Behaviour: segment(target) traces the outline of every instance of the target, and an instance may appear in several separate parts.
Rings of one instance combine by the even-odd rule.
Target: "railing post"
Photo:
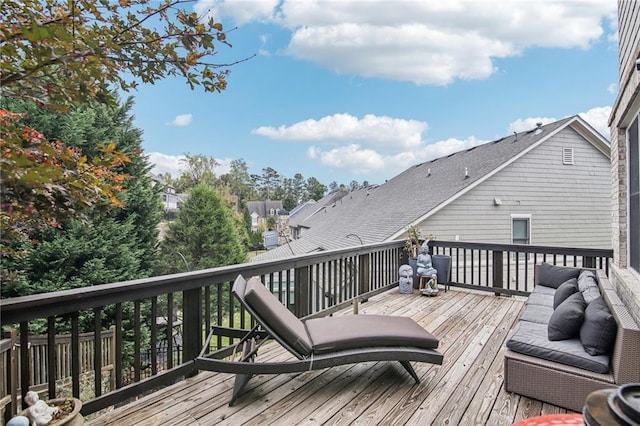
[[[370,291],[370,259],[370,255],[368,254],[358,255],[359,272],[358,281],[358,295],[364,294]],[[361,300],[366,302],[366,299]]]
[[[183,291],[183,361],[187,361],[194,360],[198,356],[203,344],[202,305],[202,299],[201,288],[194,289]]]
[[[595,268],[597,267],[596,258],[591,256],[583,256],[583,265],[581,265],[585,268]]]
[[[304,317],[310,314],[310,308],[311,304],[310,295],[311,284],[310,280],[309,267],[303,267],[301,268],[296,268],[294,274],[295,285],[294,294],[294,307],[295,313],[298,318]],[[323,297],[323,295],[318,295],[318,297]]]
[[[503,251],[492,251],[492,272],[493,288],[504,288],[503,273]],[[497,296],[502,294],[497,292],[494,294]]]
[[[10,353],[10,372],[9,377],[10,381],[11,407],[10,417],[14,416],[19,412],[17,400],[18,386],[18,349],[18,332],[14,327],[10,331],[11,346]]]

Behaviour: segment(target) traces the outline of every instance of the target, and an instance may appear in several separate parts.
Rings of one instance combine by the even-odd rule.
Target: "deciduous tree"
[[[32,100],[47,105],[65,105],[82,103],[97,98],[104,100],[113,99],[111,89],[129,90],[141,83],[152,83],[171,75],[182,76],[191,87],[199,85],[209,92],[225,90],[228,65],[215,63],[212,59],[217,52],[216,45],[228,44],[226,34],[221,23],[187,10],[184,5],[196,3],[192,0],[46,0],[4,0],[0,25],[2,55],[0,57],[0,87],[4,96]]]

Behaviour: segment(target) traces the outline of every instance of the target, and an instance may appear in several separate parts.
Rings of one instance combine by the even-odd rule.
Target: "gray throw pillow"
[[[548,340],[554,341],[570,339],[576,337],[579,333],[582,324],[584,320],[585,310],[587,306],[580,291],[571,295],[556,308],[551,316],[548,325]]]
[[[584,299],[587,304],[591,303],[594,300],[601,296],[600,292],[598,287],[597,280],[593,271],[586,270],[582,271],[577,280],[579,290],[582,294]]]
[[[586,352],[593,356],[600,355],[610,354],[614,345],[617,332],[617,324],[606,303],[602,297],[600,297],[589,303],[585,311],[585,318],[580,330],[580,340]]]
[[[578,292],[577,278],[573,278],[568,280],[559,286],[554,294],[553,307],[555,309],[566,299],[573,294]]]
[[[576,268],[552,265],[548,263],[543,263],[540,265],[539,272],[538,283],[545,286],[557,289],[561,284],[572,278],[578,278],[581,269]]]

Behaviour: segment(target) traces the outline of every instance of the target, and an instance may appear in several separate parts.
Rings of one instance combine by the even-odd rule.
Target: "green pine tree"
[[[197,270],[246,262],[247,255],[246,250],[241,243],[239,235],[232,213],[217,190],[207,185],[201,184],[192,189],[187,199],[181,208],[175,221],[170,223],[168,232],[160,247],[160,259],[158,273],[172,273],[186,271],[184,269]]]

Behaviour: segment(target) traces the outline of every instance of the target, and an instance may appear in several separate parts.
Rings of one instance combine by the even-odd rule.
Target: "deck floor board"
[[[412,363],[421,382],[418,386],[397,362],[370,362],[302,373],[274,375],[257,375],[251,379],[244,394],[233,407],[227,406],[233,386],[233,375],[204,371],[193,377],[162,389],[104,414],[88,422],[89,426],[111,425],[238,425],[304,425],[389,424],[508,425],[516,421],[541,414],[564,413],[564,409],[506,392],[503,385],[504,343],[524,304],[524,299],[517,297],[499,297],[492,294],[455,289],[431,298],[414,295],[400,295],[396,289],[376,296],[359,305],[359,314],[403,315],[411,317],[440,340],[439,350],[445,355],[443,365]],[[259,359],[282,360],[293,358],[281,347],[273,342],[261,348]],[[334,315],[353,315],[353,309],[346,309]]]

